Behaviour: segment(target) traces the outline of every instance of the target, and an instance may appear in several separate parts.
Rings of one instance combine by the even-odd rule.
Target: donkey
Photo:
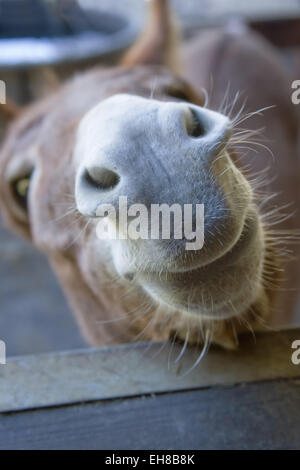
[[[128,341],[172,339],[206,347],[211,343],[230,349],[238,348],[240,334],[274,325],[285,325],[295,320],[300,274],[299,263],[291,258],[299,254],[296,230],[299,226],[299,213],[292,212],[299,207],[298,117],[290,100],[290,83],[278,53],[262,38],[241,25],[233,24],[221,30],[205,32],[186,45],[179,46],[167,0],[151,0],[148,24],[141,36],[127,52],[117,66],[95,68],[72,78],[47,97],[23,109],[11,103],[0,108],[6,129],[0,157],[0,196],[2,215],[8,227],[31,240],[37,248],[46,254],[60,281],[85,337],[94,346]],[[185,238],[159,239],[98,239],[96,232],[99,204],[110,204],[118,210],[118,199],[126,196],[130,204],[140,203],[150,208],[151,204],[204,204],[204,244],[201,250],[185,250]],[[126,229],[118,219],[118,233]]]

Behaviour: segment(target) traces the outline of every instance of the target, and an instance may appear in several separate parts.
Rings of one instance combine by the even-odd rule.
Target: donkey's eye
[[[28,222],[28,196],[30,189],[30,185],[34,171],[35,166],[33,162],[34,158],[32,153],[27,152],[14,155],[8,164],[5,173],[5,178],[7,185],[8,192],[11,203],[10,204],[10,208],[16,218],[23,222]]]
[[[177,100],[188,102],[195,104],[201,107],[205,105],[206,98],[206,94],[204,93],[203,92],[203,96],[198,94],[190,85],[186,84],[184,86],[179,83],[180,84],[172,84],[167,86],[165,90],[165,91],[168,96]]]
[[[30,176],[32,175],[27,175],[13,182],[12,183],[12,188],[17,202],[21,205],[23,209],[27,210],[28,202],[28,194],[30,183]]]
[[[169,96],[176,99],[181,101],[185,101],[189,102],[190,101],[189,97],[183,88],[182,88],[178,86],[171,85],[167,87],[166,92],[168,95]]]

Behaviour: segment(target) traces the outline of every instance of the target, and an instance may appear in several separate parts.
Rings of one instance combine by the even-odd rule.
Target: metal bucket
[[[0,78],[6,82],[8,94],[15,97],[18,101],[25,102],[40,95],[40,91],[33,90],[37,75],[42,77],[41,69],[51,66],[62,79],[80,68],[85,68],[99,62],[110,63],[114,62],[121,52],[133,42],[139,31],[140,25],[135,22],[128,16],[106,10],[81,8],[76,0],[0,0]]]

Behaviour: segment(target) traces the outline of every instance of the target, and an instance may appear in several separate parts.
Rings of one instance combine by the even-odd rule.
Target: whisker
[[[174,362],[175,364],[179,362],[183,356],[186,350],[188,344],[189,338],[189,324],[188,322],[188,327],[186,333],[185,340],[181,350]]]
[[[196,361],[194,363],[186,372],[181,375],[181,377],[185,377],[186,376],[194,370],[199,364],[207,352],[209,347],[209,336],[210,335],[206,334],[204,345],[201,352],[198,357]]]

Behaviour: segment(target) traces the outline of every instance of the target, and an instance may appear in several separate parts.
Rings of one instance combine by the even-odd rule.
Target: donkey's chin
[[[196,315],[208,319],[227,319],[243,315],[256,300],[261,292],[263,281],[264,247],[264,237],[263,228],[258,217],[251,214],[244,226],[242,233],[235,245],[220,258],[201,268],[175,272],[161,272],[157,275],[152,273],[145,274],[140,277],[140,283],[148,295],[158,303],[169,309],[187,314]]]

